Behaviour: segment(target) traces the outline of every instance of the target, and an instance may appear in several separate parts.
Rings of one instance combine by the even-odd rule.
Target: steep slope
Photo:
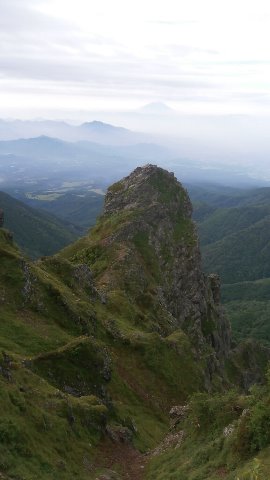
[[[224,284],[222,288],[222,300],[232,324],[232,333],[237,342],[247,338],[251,338],[256,339],[265,344],[270,345],[270,325],[269,321],[270,311],[270,278],[265,278],[260,280],[230,284]]]
[[[241,190],[222,188],[217,192],[213,186],[202,188],[193,187],[192,192],[193,199],[201,201],[195,204],[194,218],[197,222],[202,252],[203,263],[205,271],[216,271],[220,276],[223,284],[222,291],[222,300],[232,325],[232,334],[234,339],[238,341],[248,338],[254,338],[269,345],[270,337],[269,318],[270,300],[269,279],[270,273],[269,250],[270,241],[269,230],[270,206],[269,200],[270,196],[270,188],[264,188],[249,190]]]
[[[211,183],[207,184],[206,182],[201,185],[195,185],[189,184],[187,185],[192,202],[198,204],[202,203],[216,208],[244,207],[261,206],[269,206],[270,194],[270,186],[258,188],[256,186],[248,188],[238,187],[229,187],[229,186]]]
[[[147,471],[147,480],[256,480],[269,480],[269,470],[270,438],[269,429],[270,411],[269,407],[270,397],[270,387],[269,382],[266,386],[254,388],[247,397],[240,395],[234,390],[222,395],[209,395],[200,393],[193,396],[188,406],[175,408],[172,412],[171,432],[166,438],[158,452],[154,451],[150,458]]]
[[[269,233],[270,221],[270,216],[268,216],[253,224],[249,227],[232,234],[228,235],[223,239],[208,245],[203,248],[203,252],[204,266],[206,271],[211,271],[214,267],[216,272],[220,275],[224,283],[234,283],[242,281],[255,280],[270,276],[270,263],[268,259],[270,258],[270,237]]]
[[[203,221],[199,221],[199,230],[200,242],[203,247],[224,239],[232,234],[239,234],[243,230],[247,230],[246,234],[248,235],[248,229],[262,220],[270,216],[270,203],[269,205],[245,207],[219,208],[212,212],[208,212],[211,214]]]
[[[67,249],[60,255],[30,265],[14,246],[7,231],[0,230],[1,284],[1,320],[0,345],[2,352],[0,381],[2,385],[1,410],[9,413],[0,418],[0,438],[3,448],[0,460],[2,471],[18,479],[47,479],[96,478],[96,472],[109,465],[108,450],[111,439],[124,441],[124,452],[131,448],[130,441],[142,451],[154,447],[168,429],[168,411],[172,405],[184,401],[190,393],[203,389],[211,389],[214,379],[220,385],[224,382],[222,366],[226,360],[229,348],[229,328],[219,309],[216,277],[205,278],[201,270],[197,238],[191,218],[191,206],[186,192],[171,174],[151,165],[135,172],[111,188],[106,198],[104,214],[90,234]]]
[[[62,221],[54,216],[29,207],[23,203],[13,198],[4,192],[0,192],[0,208],[3,209],[5,218],[5,226],[13,233],[15,242],[32,258],[36,258],[43,255],[51,255],[76,239],[80,233],[72,224]]]
[[[74,262],[79,261],[88,262],[96,276],[97,283],[118,309],[121,302],[133,312],[133,323],[143,329],[156,332],[165,336],[180,328],[184,330],[197,348],[209,363],[207,371],[210,377],[219,361],[223,364],[229,349],[229,325],[219,309],[218,279],[214,276],[207,278],[203,275],[200,264],[200,256],[197,237],[191,217],[191,204],[185,191],[172,174],[154,166],[138,168],[127,178],[113,185],[108,191],[103,215],[89,237],[76,243],[65,251],[63,255]]]
[[[63,350],[73,356],[73,364],[78,366],[78,375],[83,363],[82,357],[88,359],[88,370],[93,349],[97,348],[89,338],[81,337],[84,323],[84,330],[93,331],[92,322],[94,311],[89,299],[87,313],[82,311],[83,298],[89,298],[91,288],[76,269],[70,269],[68,264],[58,264],[57,270],[65,271],[69,280],[69,285],[74,284],[75,290],[62,284],[56,275],[52,275],[39,267],[28,263],[13,244],[10,235],[7,231],[0,229],[0,259],[1,263],[0,276],[0,346],[1,350],[0,361],[0,404],[1,408],[0,421],[0,468],[1,476],[8,472],[8,478],[21,480],[58,478],[63,479],[79,478],[85,480],[89,477],[87,467],[89,457],[92,453],[89,444],[97,441],[100,436],[100,429],[105,420],[107,409],[95,395],[86,395],[79,398],[69,393],[67,388],[61,391],[55,386],[52,378],[47,382],[39,373],[38,365],[47,351],[60,357]],[[103,368],[102,359],[99,363],[95,354],[95,377],[98,378],[98,370]],[[83,379],[87,373],[82,372],[79,379]],[[80,293],[80,303],[75,292]],[[83,458],[87,464],[84,469]],[[90,369],[88,376],[94,371]]]
[[[62,193],[60,188],[60,193],[56,192],[55,198],[48,200],[45,198],[51,194],[46,192],[40,195],[31,196],[31,198],[23,197],[23,202],[38,209],[52,214],[63,220],[64,222],[71,223],[79,227],[79,228],[84,234],[96,223],[96,219],[101,213],[104,201],[104,196],[105,195],[93,192],[88,193],[79,188],[75,189],[70,192]]]
[[[137,169],[130,175],[110,188],[106,197],[104,212],[89,235],[63,250],[60,254],[33,263],[26,261],[14,245],[8,232],[0,228],[0,351],[0,409],[0,476],[18,480],[129,479],[153,478],[153,466],[145,467],[149,460],[141,454],[157,447],[169,430],[169,412],[172,406],[183,405],[195,392],[221,392],[234,379],[248,386],[253,381],[249,373],[253,370],[259,379],[258,359],[263,369],[267,360],[251,344],[230,353],[230,330],[228,321],[223,315],[219,302],[219,281],[214,274],[206,278],[201,269],[197,235],[191,217],[191,206],[187,193],[173,175],[157,167],[149,165]],[[239,411],[235,397],[224,405],[230,412],[218,425],[227,420],[236,420]],[[210,411],[215,415],[224,406],[221,401]],[[211,478],[204,473],[202,480]]]

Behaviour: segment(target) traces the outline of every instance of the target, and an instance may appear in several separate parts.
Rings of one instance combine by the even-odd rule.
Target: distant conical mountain
[[[174,112],[174,110],[166,104],[161,102],[152,102],[148,104],[147,104],[140,108],[140,112],[144,113],[153,114],[166,114]]]

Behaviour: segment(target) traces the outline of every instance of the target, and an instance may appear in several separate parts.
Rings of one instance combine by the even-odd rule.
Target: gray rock
[[[153,165],[136,168],[130,175],[111,187],[106,196],[103,218],[118,214],[124,218],[123,225],[106,238],[106,245],[125,245],[120,262],[123,261],[123,291],[135,284],[137,298],[143,298],[148,289],[149,281],[142,266],[132,260],[135,258],[134,243],[137,250],[139,241],[146,244],[147,260],[153,264],[151,274],[156,270],[156,278],[157,288],[151,299],[154,304],[164,311],[161,322],[158,318],[152,328],[161,335],[165,336],[180,328],[187,333],[199,358],[205,358],[205,387],[210,390],[212,377],[216,373],[221,373],[230,350],[231,338],[230,324],[220,305],[220,284],[218,276],[213,274],[207,277],[202,270],[198,238],[195,226],[191,218],[192,206],[186,191],[173,174]],[[108,288],[116,288],[119,286],[111,284]]]

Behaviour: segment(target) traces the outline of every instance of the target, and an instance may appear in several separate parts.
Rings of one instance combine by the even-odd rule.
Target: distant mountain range
[[[135,132],[126,128],[95,120],[77,125],[72,125],[66,122],[46,120],[29,121],[15,120],[10,121],[0,120],[0,154],[5,155],[0,157],[0,183],[13,181],[18,159],[15,158],[15,167],[6,155],[30,156],[31,159],[19,159],[21,174],[21,183],[36,181],[38,177],[51,179],[52,173],[54,180],[62,175],[62,179],[70,181],[70,176],[75,176],[77,181],[82,178],[105,182],[107,185],[121,177],[137,166],[152,163],[173,171],[182,181],[192,183],[213,182],[221,184],[250,186],[269,185],[268,166],[265,167],[265,180],[254,158],[237,156],[238,161],[233,162],[230,154],[227,155],[225,150],[220,153],[213,152],[205,140],[194,140],[185,133],[185,126],[190,120],[179,117],[178,113],[162,102],[154,102],[144,106],[135,112],[137,123],[130,120],[131,124],[135,123],[140,130],[150,125],[154,128],[159,118],[170,129],[167,135]],[[179,133],[173,138],[173,127],[179,124]],[[28,175],[28,167],[31,162],[33,176]],[[20,143],[4,143],[17,141]]]
[[[153,162],[166,162],[175,155],[164,147],[149,143],[140,143],[132,145],[104,145],[88,141],[68,142],[55,138],[41,136],[28,139],[23,139],[0,141],[0,182],[2,190],[6,190],[12,186],[21,189],[32,190],[35,185],[47,189],[51,189],[65,182],[93,182],[107,185],[112,181],[116,180],[138,165]]]
[[[104,186],[126,175],[130,170],[148,163],[156,164],[175,172],[176,176],[186,182],[206,182],[227,183],[231,185],[257,185],[261,183],[255,180],[237,166],[220,165],[219,168],[210,163],[199,162],[182,156],[177,150],[147,141],[129,144],[103,144],[99,142],[84,140],[69,142],[43,135],[37,137],[0,141],[0,183],[1,189],[6,191],[10,188],[26,189],[28,191],[32,191],[34,187],[45,189],[53,189],[65,182],[92,182]],[[118,131],[118,127],[100,125],[97,121],[81,127],[86,131],[99,130],[106,131],[105,137],[109,141],[110,131],[115,143],[117,138],[114,128]]]
[[[25,138],[37,137],[42,135],[73,142],[83,140],[100,143],[108,145],[127,145],[147,141],[147,135],[140,133],[136,133],[124,128],[115,126],[98,121],[86,122],[80,125],[72,125],[66,122],[46,120],[33,121],[29,120],[25,121],[19,120],[8,121],[0,120],[0,140],[11,140]]]

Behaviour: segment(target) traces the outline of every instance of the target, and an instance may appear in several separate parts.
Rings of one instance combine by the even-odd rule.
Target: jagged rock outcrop
[[[151,297],[149,308],[156,312],[154,328],[163,336],[179,328],[183,329],[192,341],[198,355],[206,357],[208,382],[210,381],[212,373],[222,367],[230,349],[230,326],[220,307],[219,280],[217,275],[205,276],[202,270],[198,238],[194,223],[191,219],[192,207],[188,194],[173,174],[153,165],[138,168],[127,177],[110,187],[105,202],[104,213],[100,220],[100,229],[102,233],[102,225],[114,224],[110,231],[106,227],[101,235],[101,244],[111,250],[117,251],[105,274],[98,279],[103,289],[110,291],[119,287],[138,302],[145,296]]]

